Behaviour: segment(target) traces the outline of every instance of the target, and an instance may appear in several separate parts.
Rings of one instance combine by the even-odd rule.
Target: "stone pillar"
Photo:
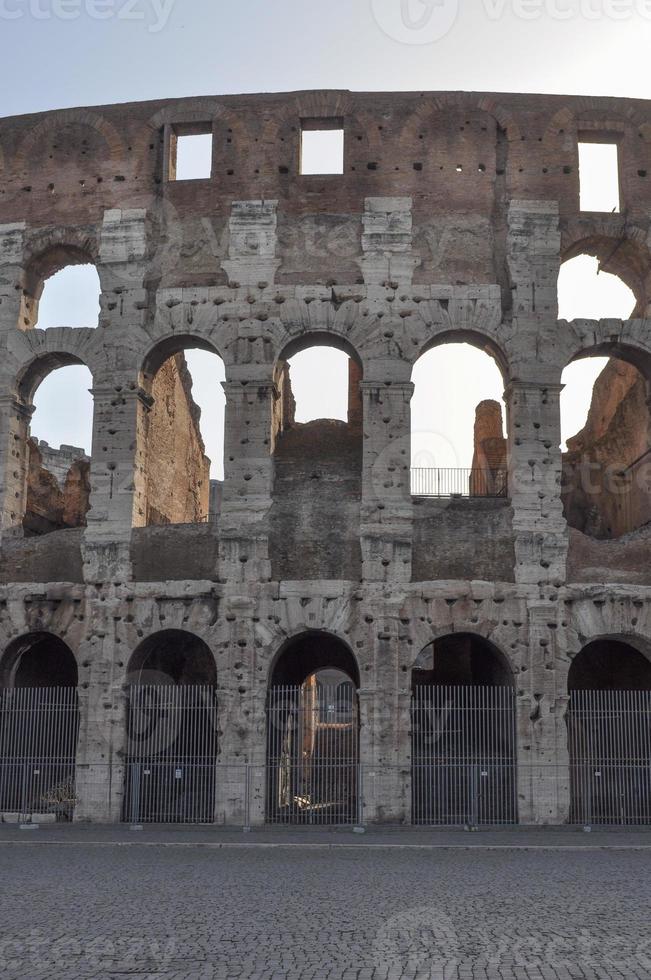
[[[568,701],[566,678],[567,671],[559,647],[556,606],[533,603],[529,607],[529,664],[527,672],[519,675],[518,685],[521,692],[517,702],[517,726],[519,821],[524,824],[563,824],[568,820],[570,791],[569,760],[565,715]]]
[[[268,549],[268,514],[271,506],[272,478],[271,435],[273,407],[276,396],[276,386],[268,379],[256,380],[231,380],[224,383],[226,395],[225,430],[225,474],[221,514],[219,522],[220,556],[220,580],[237,590],[238,585],[247,581],[269,581],[271,573]]]
[[[516,559],[516,582],[524,584],[564,582],[567,551],[567,531],[562,511],[559,394],[560,369],[555,366],[554,357],[558,326],[557,284],[560,267],[560,237],[559,210],[557,201],[514,200],[509,204],[507,262],[512,285],[514,334],[519,339],[511,360],[512,381],[504,394],[508,408],[510,492],[513,505]],[[540,353],[536,361],[531,360],[531,351]]]
[[[365,201],[365,207],[363,216],[362,257],[358,262],[366,284],[386,286],[406,286],[411,285],[415,268],[421,264],[421,257],[413,253],[412,230],[412,197],[367,197]]]
[[[0,225],[0,334],[6,334],[15,329],[31,325],[31,318],[26,306],[24,291],[23,247],[26,222]]]
[[[410,483],[410,402],[414,387],[412,383],[397,382],[393,383],[366,380],[360,384],[363,393],[364,429],[363,480],[361,518],[361,539],[363,574],[365,580],[401,583],[411,581],[412,518],[413,514]]]
[[[9,393],[0,397],[0,536],[9,533],[22,534],[22,522],[26,507],[28,460],[27,445],[31,419],[34,409],[33,405],[28,405]]]
[[[132,526],[144,526],[146,497],[145,489],[146,417],[149,407],[147,396],[135,385],[131,374],[101,382],[92,389],[94,400],[93,442],[91,469],[91,492],[84,546],[87,579],[93,581],[109,579],[123,581],[130,579],[129,547]]]
[[[516,560],[515,575],[517,583],[528,585],[543,583],[560,585],[565,579],[568,535],[561,498],[562,458],[560,447],[560,393],[563,387],[556,383],[514,381],[509,384],[505,392],[508,422],[509,494],[512,502]]]

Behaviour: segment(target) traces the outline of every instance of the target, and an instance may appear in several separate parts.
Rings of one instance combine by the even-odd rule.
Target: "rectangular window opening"
[[[620,196],[618,147],[616,143],[596,142],[579,142],[580,211],[618,213],[620,210]]]
[[[169,181],[210,179],[212,172],[213,138],[212,128],[193,127],[173,129],[170,136]]]
[[[337,118],[333,119],[325,119],[303,120],[301,124],[300,175],[327,175],[331,174],[340,175],[344,173],[344,137],[343,120]]]

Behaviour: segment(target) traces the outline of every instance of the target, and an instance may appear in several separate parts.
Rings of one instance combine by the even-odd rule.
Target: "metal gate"
[[[412,700],[411,720],[412,770],[412,824],[501,824],[517,822],[517,791],[515,737],[515,691],[506,687],[488,687],[423,685],[415,688]]]
[[[267,795],[266,820],[273,823],[352,824],[358,822],[358,806],[360,798],[359,735],[359,718],[357,694],[352,684],[323,685],[314,676],[301,686],[277,686],[269,690],[267,714]]]
[[[592,824],[647,824],[651,822],[651,691],[578,690],[571,693],[568,714],[568,734],[571,776],[571,801],[570,820],[575,823]]]
[[[76,688],[52,687],[18,688],[0,690],[0,815],[11,813],[26,819],[34,814],[54,814],[57,820],[72,820],[75,803],[75,767],[78,732],[78,701]]]
[[[210,823],[214,821],[216,770],[218,741],[216,688],[209,686],[194,685],[182,686],[157,686],[131,685],[128,692],[127,729],[127,754],[123,819],[136,824],[148,822],[186,823]]]

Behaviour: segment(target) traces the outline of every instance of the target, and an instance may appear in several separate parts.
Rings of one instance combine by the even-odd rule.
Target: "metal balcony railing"
[[[411,468],[411,492],[413,496],[434,497],[450,497],[454,496],[503,498],[507,497],[508,475],[506,470],[498,470],[463,468]]]

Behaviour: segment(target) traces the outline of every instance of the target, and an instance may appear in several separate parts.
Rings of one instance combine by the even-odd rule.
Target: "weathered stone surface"
[[[290,638],[318,631],[335,635],[352,651],[360,677],[361,758],[373,776],[367,786],[365,818],[389,822],[410,819],[410,674],[420,655],[437,637],[468,632],[492,642],[510,669],[517,699],[517,755],[530,777],[519,785],[519,817],[526,822],[559,822],[568,818],[567,706],[569,665],[590,639],[620,636],[651,653],[651,605],[646,528],[614,541],[594,541],[568,527],[563,513],[559,402],[563,367],[573,359],[594,354],[624,358],[651,379],[651,264],[650,103],[639,100],[460,93],[358,93],[325,91],[201,98],[71,110],[0,120],[3,163],[0,207],[0,506],[1,547],[0,650],[33,631],[64,637],[78,665],[81,708],[77,819],[119,820],[124,787],[117,771],[107,779],[107,759],[122,760],[125,744],[125,683],[131,657],[143,641],[165,630],[183,630],[204,640],[215,658],[220,716],[219,762],[231,765],[264,764],[267,691],[276,657]],[[412,366],[425,350],[450,340],[471,342],[494,356],[505,379],[508,499],[422,503],[410,493],[410,407]],[[34,390],[50,369],[86,363],[93,376],[94,425],[87,526],[26,539],[21,525],[29,505],[29,428]],[[188,345],[220,353],[226,367],[225,471],[218,524],[144,524],[205,519],[209,481],[180,354]],[[350,424],[295,424],[285,365],[288,357],[311,343],[331,343],[351,355]],[[556,286],[561,261],[582,253],[598,256],[604,269],[620,275],[635,292],[637,307],[631,320],[558,321]],[[70,262],[94,262],[102,285],[99,328],[38,330],[38,303],[44,278]],[[622,214],[580,212],[577,139],[585,129],[618,136]],[[301,119],[345,120],[344,173],[309,177],[298,173]],[[213,126],[213,178],[171,182],[165,157],[174,126]],[[491,462],[504,457],[494,407],[479,419],[478,447]],[[648,424],[648,406],[635,385],[615,411]],[[219,819],[234,821],[242,814],[226,791],[218,806]],[[41,499],[62,491],[35,473]],[[253,817],[260,820],[264,786],[253,786]],[[187,491],[171,505],[172,485]],[[649,499],[641,494],[638,522]]]

